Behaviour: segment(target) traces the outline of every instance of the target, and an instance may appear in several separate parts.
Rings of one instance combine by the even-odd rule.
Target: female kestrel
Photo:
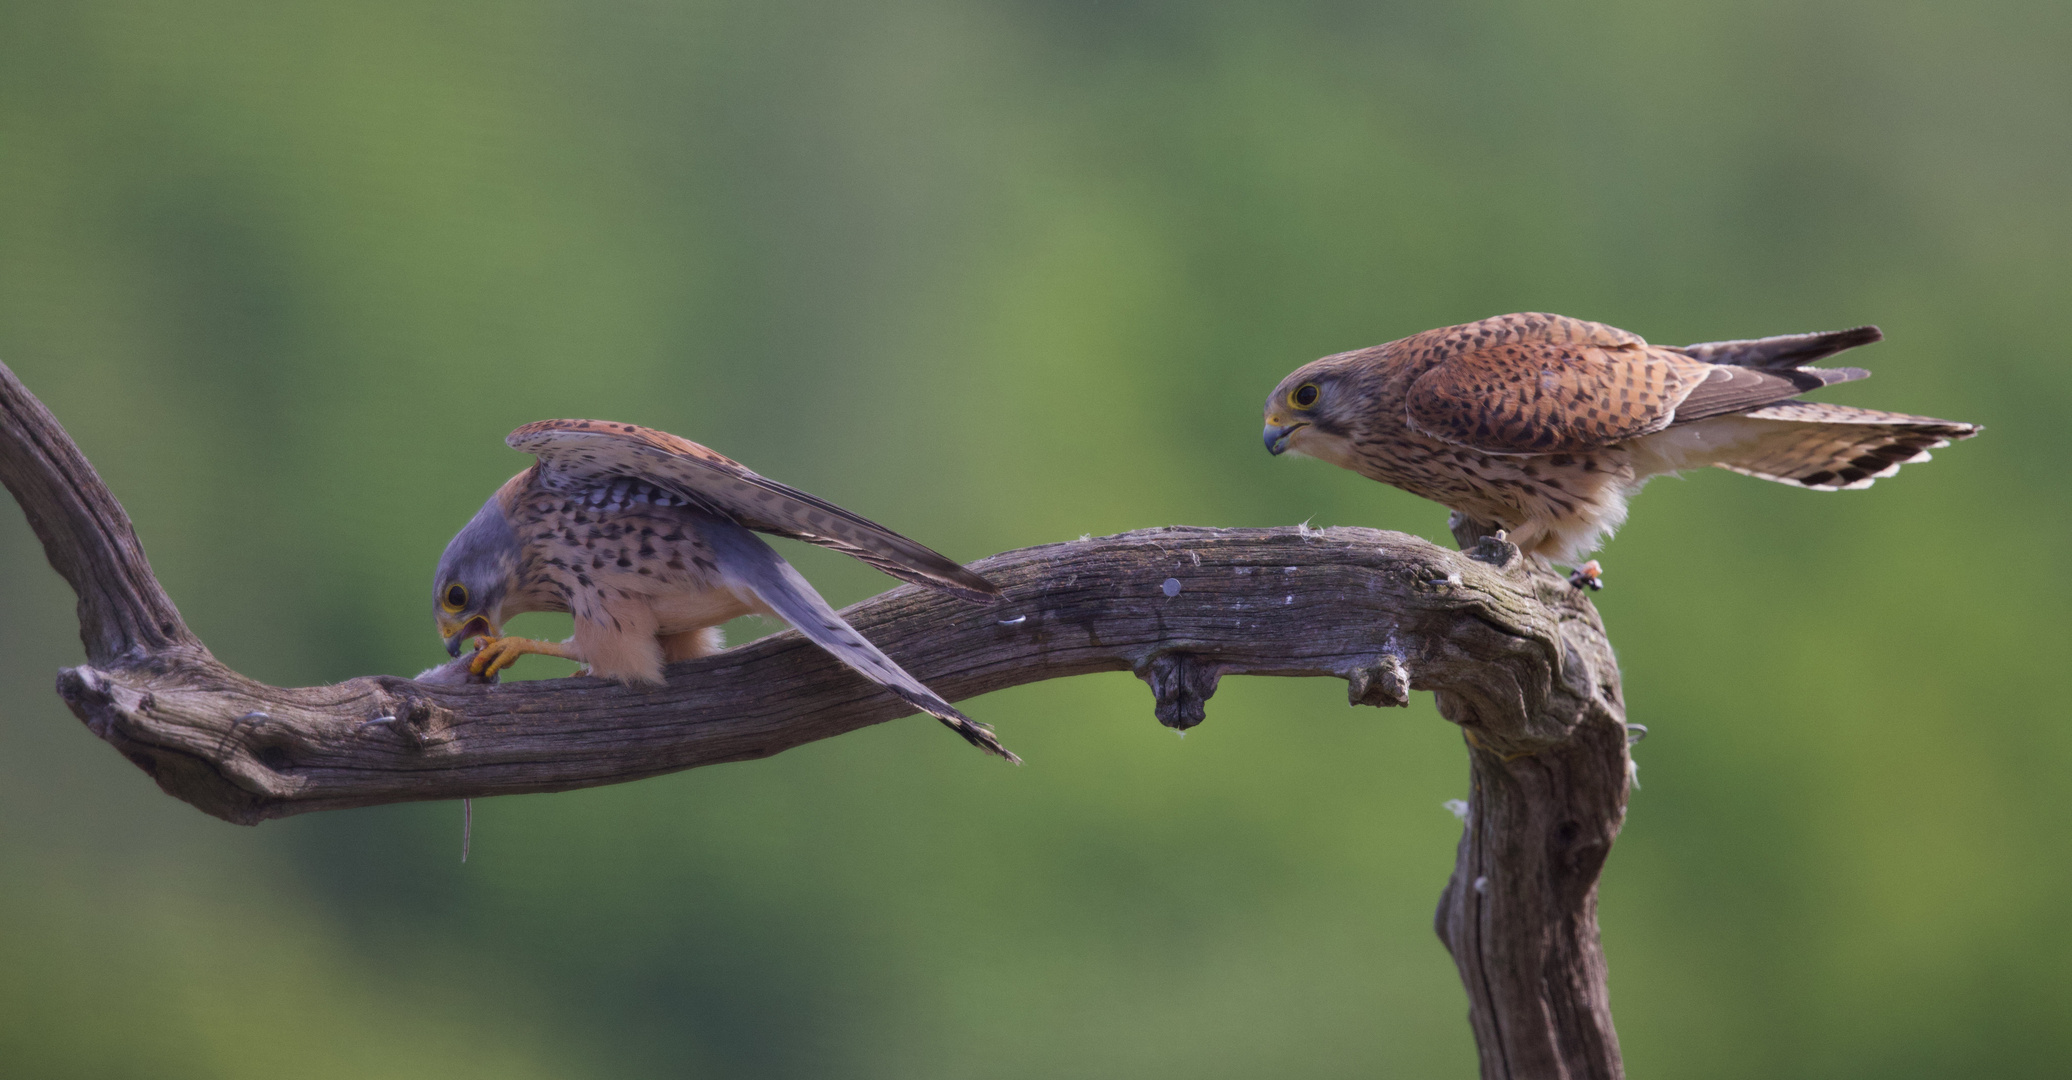
[[[447,546],[435,576],[434,616],[451,656],[472,636],[486,639],[470,665],[475,674],[490,675],[530,652],[586,662],[592,674],[632,684],[663,682],[663,664],[710,654],[721,647],[719,624],[752,612],[782,618],[840,661],[942,722],[980,748],[1015,761],[985,726],[972,721],[911,676],[844,621],[796,570],[749,530],[758,530],[840,550],[899,578],[981,603],[1000,595],[992,583],[930,549],[839,507],[764,477],[697,443],[635,425],[589,420],[550,420],[524,425],[507,437],[508,446],[535,455],[537,463],[506,482]],[[500,635],[507,618],[529,611],[571,612],[575,636],[561,644]]]
[[[1708,465],[1817,490],[1861,489],[1951,442],[1978,434],[1976,424],[1792,400],[1807,390],[1869,376],[1863,369],[1806,367],[1826,356],[1883,339],[1877,327],[1680,347],[1653,346],[1629,331],[1555,315],[1524,312],[1433,330],[1383,345],[1318,359],[1287,376],[1266,401],[1264,439],[1270,453],[1293,451],[1339,465],[1505,529],[1522,550],[1573,566],[1625,520],[1628,499],[1653,476]]]

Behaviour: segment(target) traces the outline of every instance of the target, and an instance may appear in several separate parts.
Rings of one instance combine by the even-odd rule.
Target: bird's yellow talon
[[[504,644],[508,639],[486,639],[471,665],[471,670],[477,675],[487,679],[515,662],[516,654]]]
[[[470,671],[477,676],[488,678],[511,666],[523,655],[530,653],[576,659],[564,645],[518,637],[484,638],[481,646],[470,662]]]

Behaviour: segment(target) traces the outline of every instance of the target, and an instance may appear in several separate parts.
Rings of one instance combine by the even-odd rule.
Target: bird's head
[[[497,496],[493,496],[467,525],[450,542],[440,560],[434,583],[433,606],[435,621],[450,654],[457,657],[465,640],[477,636],[500,637],[503,618],[503,607],[521,558],[518,537]]]
[[[1358,416],[1359,386],[1345,360],[1357,354],[1343,354],[1318,360],[1299,368],[1283,380],[1265,400],[1263,438],[1267,450],[1274,455],[1290,452],[1342,465],[1351,457],[1353,447],[1350,436]]]

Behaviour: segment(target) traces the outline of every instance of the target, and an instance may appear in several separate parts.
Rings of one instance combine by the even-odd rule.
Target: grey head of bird
[[[520,540],[501,504],[501,492],[491,497],[469,523],[450,541],[440,560],[434,582],[433,605],[435,622],[450,654],[457,657],[464,642],[473,636],[499,637],[504,619],[503,607],[521,560]]]
[[[1362,412],[1370,397],[1364,385],[1370,355],[1371,349],[1328,356],[1305,365],[1287,376],[1267,398],[1264,408],[1264,445],[1274,456],[1290,452],[1344,466],[1353,452],[1355,434],[1362,425]]]

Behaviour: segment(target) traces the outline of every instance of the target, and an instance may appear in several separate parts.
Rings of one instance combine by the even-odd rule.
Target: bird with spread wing
[[[636,425],[590,420],[549,420],[520,426],[505,441],[538,461],[503,485],[449,544],[439,563],[434,590],[434,618],[452,656],[472,637],[485,639],[469,666],[476,675],[490,676],[529,652],[585,662],[592,674],[632,684],[663,682],[663,664],[717,652],[722,622],[750,613],[779,617],[855,671],[933,716],[979,748],[1015,761],[987,728],[963,715],[861,636],[753,529],[842,551],[901,579],[983,604],[999,597],[998,587],[957,563],[899,534],[797,489],[772,481],[697,443]],[[562,644],[500,635],[506,619],[533,610],[572,613],[575,635]]]
[[[1518,548],[1573,567],[1625,520],[1628,499],[1654,476],[1707,465],[1815,490],[1859,489],[1929,457],[1929,451],[1979,433],[1976,424],[1796,400],[1805,391],[1869,376],[1863,369],[1808,366],[1838,352],[1883,340],[1878,327],[1674,347],[1655,346],[1624,329],[1553,315],[1524,312],[1433,330],[1380,346],[1324,357],[1289,374],[1265,401],[1266,449],[1315,457],[1434,501],[1505,531]],[[1596,586],[1595,563],[1586,563],[1572,581]]]

